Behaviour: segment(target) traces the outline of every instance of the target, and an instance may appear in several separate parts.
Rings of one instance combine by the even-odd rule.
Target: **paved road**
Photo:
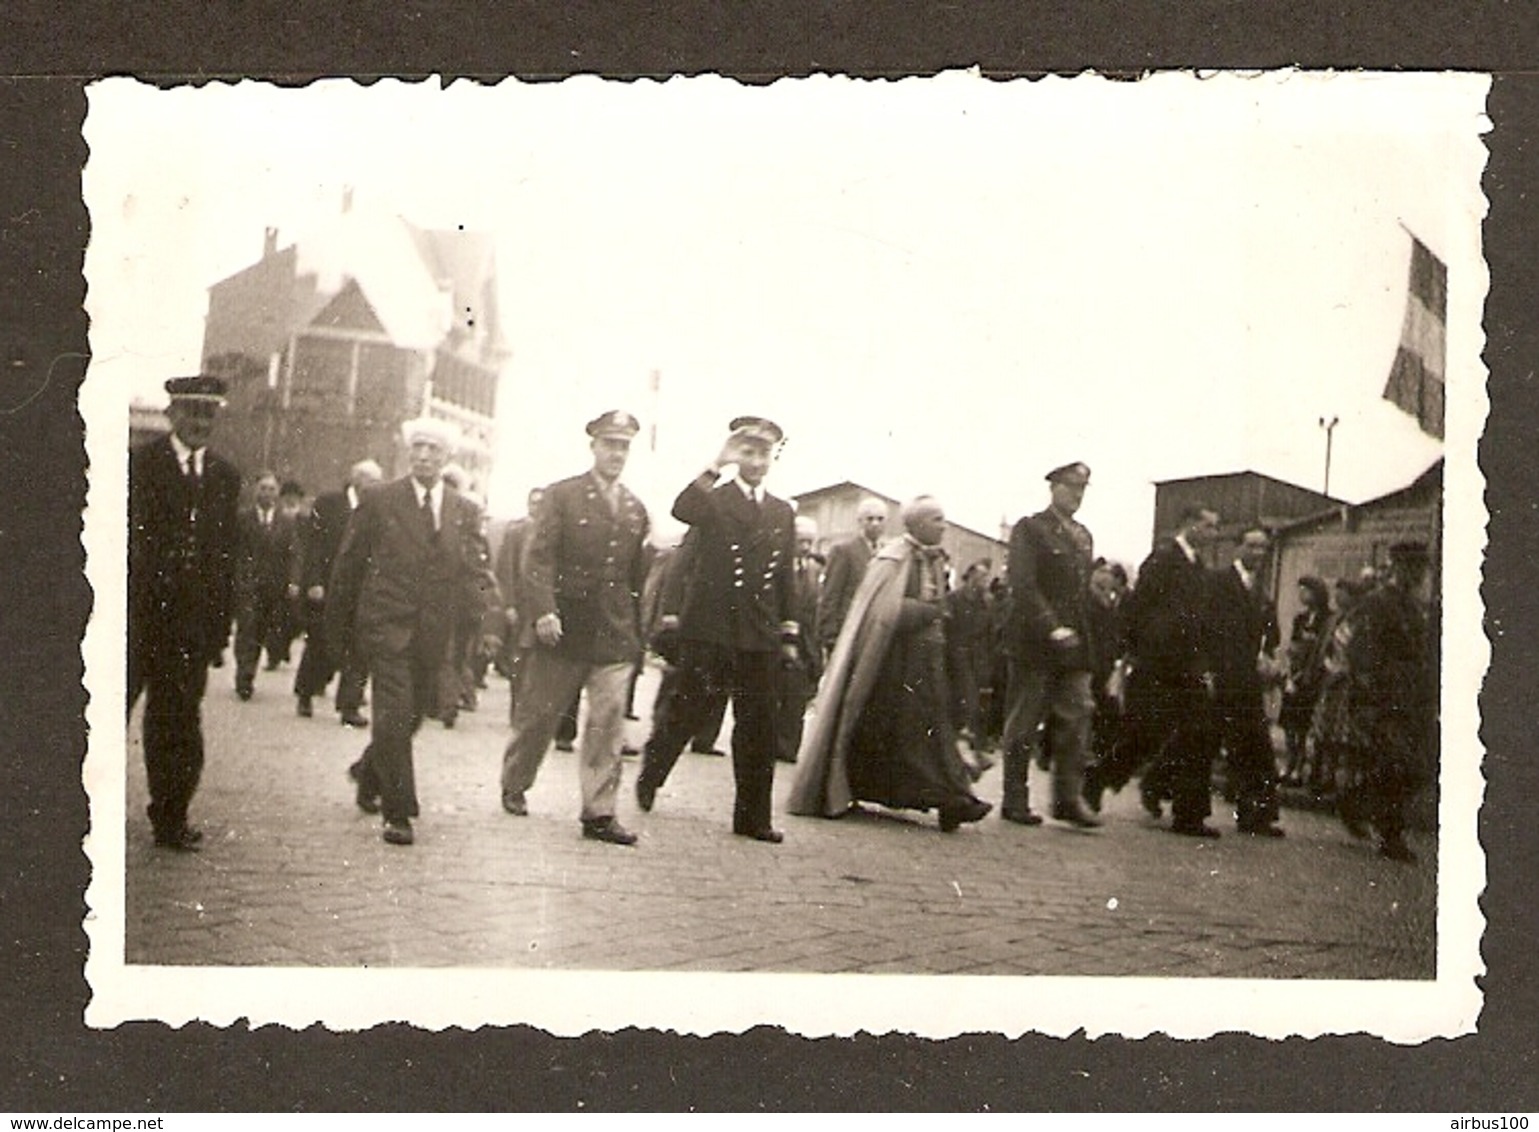
[[[136,717],[129,746],[125,954],[129,964],[488,966],[678,970],[1431,979],[1434,975],[1436,846],[1431,835],[1412,836],[1419,863],[1407,867],[1383,860],[1326,814],[1289,811],[1285,841],[1258,841],[1232,832],[1215,843],[1174,837],[1143,814],[1133,790],[1108,799],[1106,827],[1090,834],[1054,824],[1027,830],[995,819],[943,836],[931,816],[872,813],[834,821],[781,816],[786,844],[773,847],[730,836],[731,776],[728,760],[686,753],[650,816],[637,813],[632,792],[637,760],[627,759],[620,819],[642,835],[633,849],[580,840],[574,756],[552,751],[529,798],[531,816],[511,818],[498,807],[497,772],[506,735],[507,685],[495,679],[478,713],[463,715],[452,732],[430,721],[417,739],[417,774],[423,811],[411,849],[384,845],[378,821],[356,810],[344,771],[365,741],[322,709],[312,721],[295,717],[289,669],[260,675],[254,700],[236,701],[227,670],[213,672],[204,714],[210,759],[192,813],[207,835],[203,853],[182,855],[153,848],[143,813],[146,792]],[[999,801],[996,769],[978,787],[983,797]],[[792,778],[783,766],[776,781],[777,814]],[[1038,809],[1047,795],[1045,779],[1032,784]],[[637,704],[651,703],[650,672]],[[628,724],[638,745],[647,723]]]

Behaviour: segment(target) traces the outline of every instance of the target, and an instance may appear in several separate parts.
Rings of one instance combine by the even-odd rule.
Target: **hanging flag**
[[[1447,267],[1413,235],[1407,300],[1400,342],[1383,397],[1415,418],[1424,432],[1442,440],[1444,433]]]

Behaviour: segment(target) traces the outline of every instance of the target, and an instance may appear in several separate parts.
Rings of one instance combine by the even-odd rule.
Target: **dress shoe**
[[[944,832],[950,833],[958,829],[961,824],[977,822],[983,819],[993,809],[992,804],[980,799],[972,798],[964,802],[942,806],[938,813],[940,829]]]
[[[414,833],[409,820],[403,819],[399,821],[386,821],[383,830],[383,840],[387,843],[394,845],[406,846],[414,843]]]
[[[1247,823],[1238,823],[1237,828],[1239,832],[1252,836],[1277,839],[1285,837],[1286,833],[1280,826],[1271,822],[1251,822]]]
[[[296,708],[298,716],[304,718],[313,718],[313,712],[312,699],[308,696],[298,696],[296,700]]]
[[[246,684],[240,684],[236,686],[236,694],[239,699],[243,701],[248,701],[252,699],[253,693],[253,686]]]
[[[626,846],[634,846],[638,839],[637,835],[627,830],[612,817],[600,819],[582,821],[582,835],[584,839],[595,840],[611,844]]]
[[[639,721],[640,717],[632,711],[628,711],[624,714],[624,718],[629,721]]]
[[[355,710],[341,712],[340,721],[343,726],[356,729],[368,728],[369,720]]]
[[[634,757],[639,756],[641,752],[639,748],[629,743],[622,743],[619,754],[623,757]]]
[[[456,725],[456,716],[452,715],[446,715],[441,719],[442,725],[445,729],[454,729]]]
[[[528,812],[525,796],[521,793],[503,792],[501,799],[502,807],[506,813],[516,816],[527,816]]]
[[[264,670],[270,672],[278,670],[281,662],[275,659],[269,659],[264,666]]]
[[[1083,829],[1097,828],[1102,824],[1099,820],[1086,810],[1078,799],[1073,799],[1068,802],[1055,804],[1052,811],[1052,815],[1055,820],[1064,822]]]
[[[1140,797],[1141,803],[1146,812],[1156,819],[1164,818],[1163,802],[1160,796],[1156,791],[1141,784],[1140,789]]]
[[[635,787],[636,797],[638,808],[644,812],[651,812],[655,803],[656,792],[657,788],[653,785],[638,777]]]
[[[574,740],[557,740],[554,745],[557,751],[569,753],[574,750]]]
[[[771,828],[764,828],[756,830],[738,829],[734,830],[735,835],[746,837],[759,841],[774,844],[781,844],[784,839],[782,831]]]
[[[162,832],[157,831],[154,838],[154,843],[157,847],[169,849],[180,852],[197,852],[203,837],[202,831],[187,825],[178,830]]]
[[[1091,771],[1087,771],[1081,787],[1081,798],[1090,811],[1095,814],[1100,814],[1102,810],[1104,789],[1099,777]]]
[[[999,815],[1004,820],[1025,826],[1040,826],[1043,822],[1043,817],[1029,809],[1018,809],[1002,808]]]
[[[712,747],[692,745],[691,748],[692,753],[714,757],[726,757],[726,752],[720,749]]]
[[[362,812],[369,814],[377,814],[381,808],[378,794],[368,789],[362,780],[355,764],[347,769],[347,775],[356,783],[355,803]]]
[[[1171,825],[1171,832],[1179,835],[1211,839],[1218,839],[1221,835],[1221,831],[1204,822],[1187,823],[1183,822]]]
[[[1405,863],[1414,863],[1417,859],[1401,835],[1385,836],[1379,850],[1380,855],[1389,859]]]

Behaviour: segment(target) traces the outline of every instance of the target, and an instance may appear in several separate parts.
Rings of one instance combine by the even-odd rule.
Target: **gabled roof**
[[[1440,457],[1408,485],[1354,505],[1345,503],[1290,521],[1276,529],[1279,534],[1293,532],[1327,521],[1339,520],[1352,513],[1361,511],[1395,507],[1417,495],[1431,490],[1441,484],[1444,462],[1444,458]]]
[[[1305,492],[1338,503],[1345,502],[1301,485],[1250,469],[1224,473],[1212,473],[1153,481],[1156,487],[1186,483],[1241,479],[1261,480],[1300,492]]]

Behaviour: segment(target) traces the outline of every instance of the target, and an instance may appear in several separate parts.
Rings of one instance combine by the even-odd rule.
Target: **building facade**
[[[261,259],[211,287],[202,354],[204,371],[222,376],[229,384],[228,406],[220,417],[215,443],[249,478],[261,468],[300,482],[313,493],[339,486],[352,463],[375,458],[390,477],[405,472],[405,455],[398,431],[403,421],[423,414],[448,420],[461,428],[465,446],[455,457],[483,492],[491,467],[498,382],[509,352],[499,327],[494,246],[487,233],[421,230],[400,217],[359,214],[346,205],[332,228],[310,239],[279,249],[276,229],[267,229]]]
[[[1177,528],[1183,509],[1197,503],[1214,509],[1220,516],[1220,535],[1208,552],[1208,566],[1219,566],[1232,559],[1244,530],[1259,526],[1271,533],[1297,519],[1343,505],[1340,500],[1264,474],[1245,471],[1155,482],[1153,541],[1172,535]]]

